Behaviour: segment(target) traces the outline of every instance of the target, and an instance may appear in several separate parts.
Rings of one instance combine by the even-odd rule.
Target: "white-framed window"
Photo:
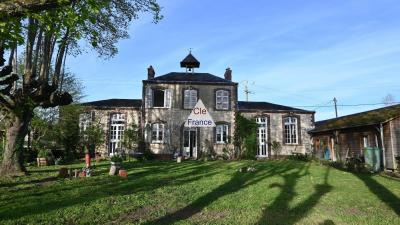
[[[256,120],[257,125],[258,123],[257,134],[257,144],[258,142],[257,149],[257,156],[262,157],[267,157],[268,155],[268,151],[267,138],[267,118],[265,117],[257,117]]]
[[[228,141],[228,132],[229,126],[226,124],[218,124],[220,125],[216,125],[216,143],[227,143]]]
[[[152,123],[152,128],[151,139],[153,143],[162,143],[164,140],[164,131],[165,125],[162,123],[154,123],[153,125]]]
[[[297,144],[298,142],[298,119],[295,117],[285,117],[284,120],[284,132],[285,138],[284,136],[285,144]]]
[[[229,108],[229,96],[230,92],[227,90],[217,90],[216,93],[216,109],[221,110],[228,110]]]
[[[197,90],[193,89],[185,89],[184,92],[184,101],[183,105],[184,109],[191,109],[196,105],[197,101]]]
[[[124,136],[125,124],[125,114],[123,113],[112,113],[110,117],[110,133],[109,138],[110,148],[109,150],[110,154],[114,154],[115,150],[122,147],[122,141]]]
[[[83,113],[79,115],[79,128],[80,132],[82,132],[86,131],[87,128],[91,125],[93,117],[94,117],[94,112],[86,112],[88,113]]]
[[[146,89],[145,104],[146,108],[170,108],[172,104],[172,90],[170,89],[164,89],[147,87]]]

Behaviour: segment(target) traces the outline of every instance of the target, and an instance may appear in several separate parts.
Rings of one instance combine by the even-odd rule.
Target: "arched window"
[[[284,138],[285,144],[298,144],[298,118],[294,117],[285,117],[283,122],[284,126],[284,133],[285,137]]]

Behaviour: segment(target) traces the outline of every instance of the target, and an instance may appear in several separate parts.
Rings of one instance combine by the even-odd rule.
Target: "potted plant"
[[[114,154],[116,155],[113,155],[110,159],[110,160],[111,165],[109,173],[111,175],[116,175],[121,167],[122,165],[123,160],[121,156]]]
[[[37,165],[40,166],[47,166],[48,164],[48,160],[49,154],[50,156],[49,150],[42,149],[40,150],[39,150],[37,158]]]

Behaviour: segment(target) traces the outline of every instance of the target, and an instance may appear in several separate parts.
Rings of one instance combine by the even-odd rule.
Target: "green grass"
[[[312,163],[285,160],[256,162],[248,161],[228,162],[224,161],[204,162],[187,161],[180,164],[172,162],[137,162],[123,163],[128,170],[129,178],[112,177],[107,174],[109,167],[108,162],[102,162],[95,166],[95,176],[88,178],[67,179],[55,178],[59,167],[29,168],[31,176],[10,179],[0,178],[0,224],[7,224],[177,224],[400,224],[400,181],[376,175],[350,173]],[[239,173],[238,168],[249,165],[253,166],[258,170],[253,173]],[[81,168],[84,164],[75,164],[68,167]]]

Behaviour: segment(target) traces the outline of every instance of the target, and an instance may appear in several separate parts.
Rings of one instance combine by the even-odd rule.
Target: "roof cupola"
[[[191,50],[190,49],[189,53],[180,63],[181,68],[186,68],[186,72],[194,72],[194,68],[199,68],[200,64],[200,62],[191,54]]]

